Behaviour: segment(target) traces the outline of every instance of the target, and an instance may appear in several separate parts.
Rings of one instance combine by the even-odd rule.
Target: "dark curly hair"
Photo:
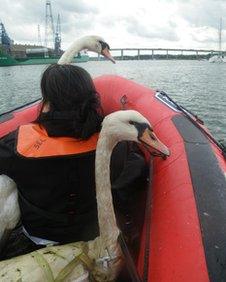
[[[44,72],[41,79],[41,89],[43,100],[43,105],[39,116],[37,122],[45,127],[49,136],[68,136],[83,139],[87,139],[95,133],[100,131],[101,125],[103,118],[99,97],[91,77],[88,72],[79,66],[71,65],[64,65],[52,64]],[[49,111],[45,113],[41,111],[46,103],[49,107]]]

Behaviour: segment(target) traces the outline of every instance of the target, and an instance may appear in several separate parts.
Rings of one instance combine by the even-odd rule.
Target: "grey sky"
[[[77,38],[84,35],[93,34],[101,35],[110,43],[111,47],[143,47],[196,48],[218,48],[218,27],[221,16],[223,19],[223,32],[222,34],[223,48],[226,49],[226,0],[140,0],[136,1],[128,0],[114,1],[104,0],[51,0],[54,21],[56,22],[58,12],[61,17],[62,41],[62,45],[64,49],[73,41]],[[37,29],[38,23],[41,27],[41,36],[44,41],[45,10],[45,0],[0,0],[0,20],[4,23],[10,37],[17,43],[37,43],[38,34]]]

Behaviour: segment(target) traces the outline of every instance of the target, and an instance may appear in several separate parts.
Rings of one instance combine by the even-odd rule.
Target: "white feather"
[[[18,222],[20,217],[20,213],[18,201],[18,196],[16,184],[12,179],[5,175],[0,175],[0,242],[5,232],[12,229],[16,226]]]

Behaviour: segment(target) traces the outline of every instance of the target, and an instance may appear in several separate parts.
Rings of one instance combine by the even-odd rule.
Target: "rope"
[[[38,252],[37,251],[33,253],[32,256],[36,261],[40,267],[43,271],[46,278],[46,281],[49,282],[54,282],[54,278],[51,268],[49,264],[46,260],[43,255],[42,255]]]
[[[30,105],[34,104],[39,101],[41,102],[41,98],[39,98],[35,100],[27,103],[21,106],[15,108],[11,110],[1,113],[0,116],[1,117],[4,115],[11,113],[13,113],[13,112],[21,109],[24,108],[28,107]]]
[[[161,95],[165,96],[170,102],[174,104],[176,108],[180,111],[203,133],[222,151],[222,156],[223,154],[224,159],[226,159],[226,147],[215,139],[212,135],[207,132],[204,128],[200,126],[200,124],[202,125],[205,123],[200,119],[199,119],[197,115],[194,114],[190,111],[183,107],[178,104],[172,99],[163,91],[160,91]]]

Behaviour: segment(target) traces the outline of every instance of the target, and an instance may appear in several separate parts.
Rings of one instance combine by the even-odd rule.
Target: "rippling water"
[[[166,92],[179,103],[198,115],[202,119],[204,120],[206,125],[217,139],[226,139],[226,64],[211,64],[206,61],[184,61],[174,60],[166,61],[148,60],[146,61],[119,61],[114,65],[109,62],[90,62],[78,65],[83,67],[90,72],[93,77],[105,74],[115,74],[123,76],[143,84],[151,88],[163,90]],[[16,107],[40,97],[40,89],[39,85],[41,75],[46,66],[41,65],[35,66],[26,66],[4,67],[0,67],[0,113]]]

